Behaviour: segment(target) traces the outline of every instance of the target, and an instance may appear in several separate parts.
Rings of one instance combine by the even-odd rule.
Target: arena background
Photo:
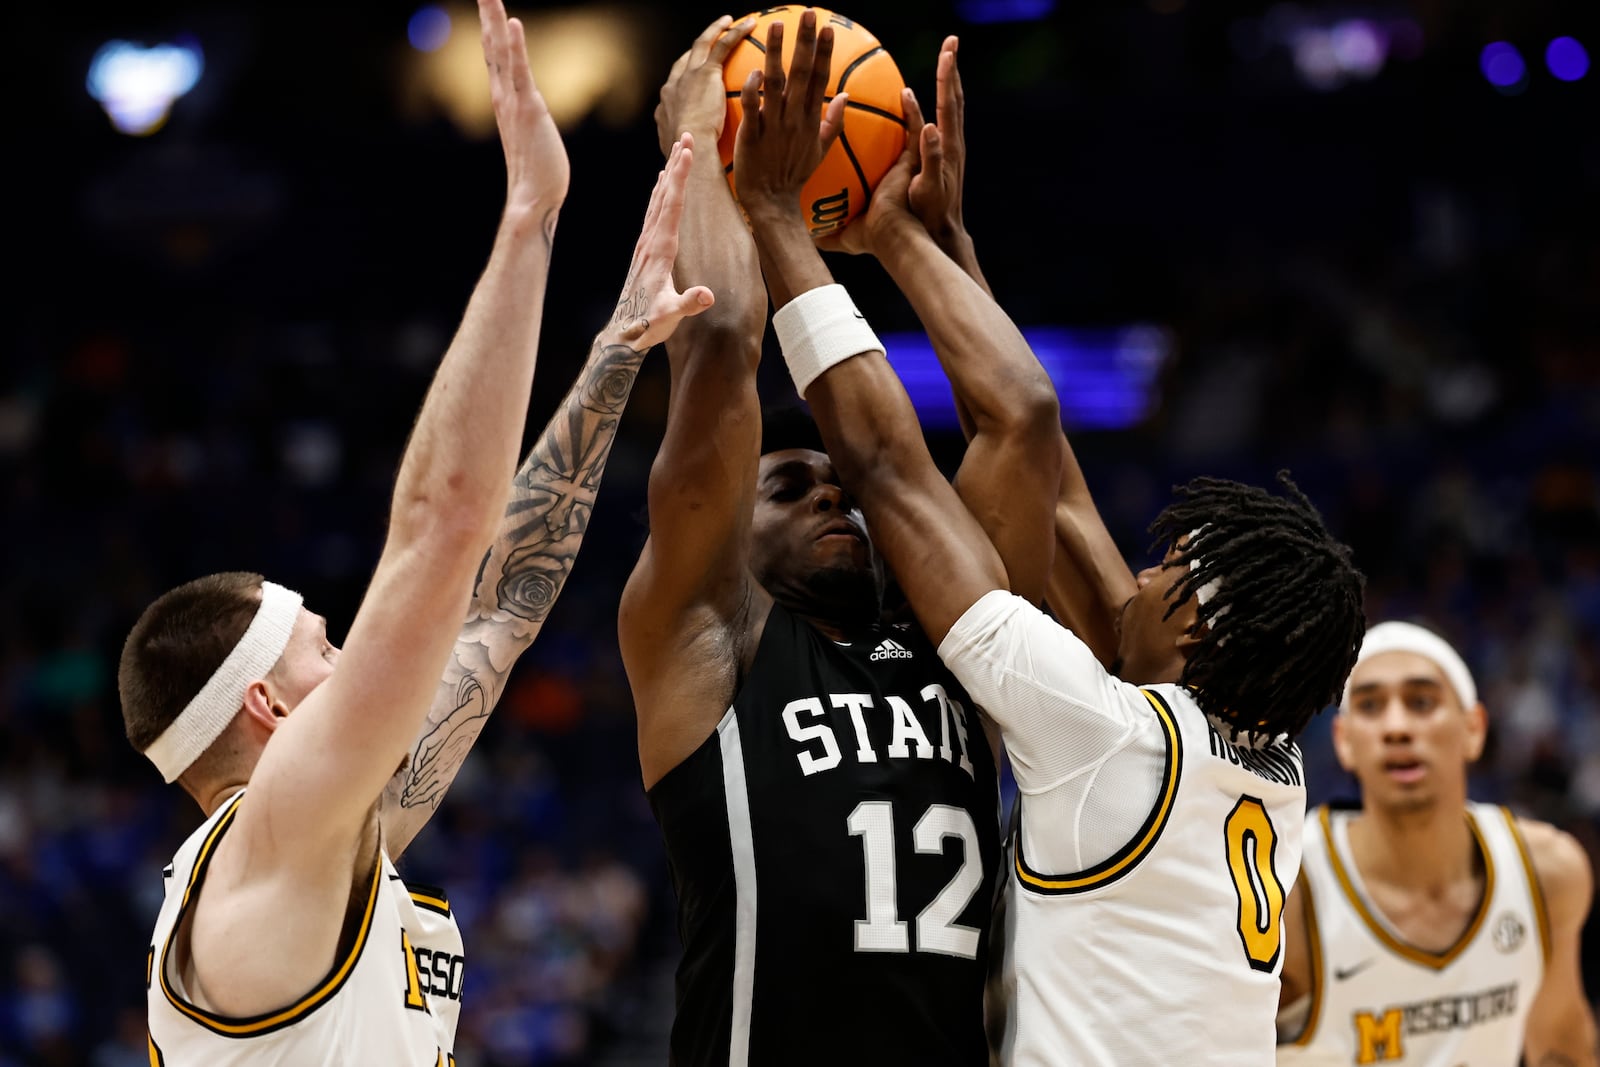
[[[1109,524],[1136,565],[1148,560],[1144,530],[1173,482],[1202,472],[1260,480],[1287,466],[1358,552],[1372,617],[1420,617],[1447,631],[1476,669],[1494,726],[1474,792],[1560,824],[1600,850],[1600,90],[1598,6],[1581,0],[1290,3],[859,0],[844,12],[876,31],[929,106],[939,39],[958,32],[969,103],[968,221],[994,290],[1054,362],[1069,428]],[[342,634],[377,555],[393,471],[416,407],[487,255],[504,188],[469,7],[419,15],[415,5],[155,2],[131,6],[36,4],[9,12],[5,337],[0,370],[0,545],[0,1065],[142,1065],[142,962],[165,862],[198,813],[126,747],[113,691],[116,653],[137,610],[169,585],[215,569],[254,568],[302,591]],[[643,537],[643,489],[666,409],[666,362],[658,353],[640,378],[573,578],[448,801],[405,859],[409,874],[448,886],[469,945],[460,1065],[662,1063],[676,943],[663,857],[637,780],[630,701],[614,642],[617,596]],[[616,295],[659,158],[650,113],[671,59],[722,9],[701,5],[518,6],[530,24],[536,73],[564,116],[574,182],[558,235],[528,440],[555,406]],[[884,334],[915,331],[915,320],[872,263],[834,264]],[[1328,752],[1326,715],[1306,736],[1313,801],[1351,792]],[[943,463],[959,453],[936,378],[918,394]],[[896,340],[907,378],[918,376],[916,336]],[[775,402],[789,389],[774,358],[763,386]],[[1600,990],[1600,945],[1589,939],[1588,989]]]

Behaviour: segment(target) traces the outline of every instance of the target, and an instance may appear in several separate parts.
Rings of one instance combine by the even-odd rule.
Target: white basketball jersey
[[[1166,735],[1166,777],[1143,827],[1119,852],[1088,870],[1070,873],[1039,871],[1030,866],[1020,830],[1014,837],[1006,923],[1006,955],[1002,980],[1010,995],[1003,1060],[1010,1065],[1233,1067],[1272,1064],[1282,951],[1281,908],[1299,869],[1305,800],[1301,755],[1292,742],[1246,749],[1223,739],[1184,687],[1158,684],[1141,690]],[[1029,819],[1029,796],[1021,795],[1020,822]]]
[[[180,848],[167,872],[166,897],[159,912],[147,960],[147,1002],[151,1067],[258,1067],[351,1067],[371,1064],[398,1067],[450,1067],[461,992],[463,958],[461,934],[441,893],[402,882],[386,854],[381,853],[353,941],[325,976],[301,998],[279,1010],[245,1018],[228,1017],[198,1007],[188,999],[170,952],[172,934],[200,890],[216,845],[228,829],[244,795],[242,791],[211,816]]]
[[[1320,808],[1308,816],[1302,886],[1306,896],[1312,979],[1311,1007],[1298,1042],[1280,1049],[1278,1064],[1403,1064],[1409,1067],[1515,1067],[1520,1061],[1526,1016],[1541,982],[1550,936],[1542,898],[1524,842],[1510,812],[1494,805],[1471,803],[1466,813],[1485,866],[1483,900],[1458,941],[1444,952],[1424,951],[1406,943],[1374,906],[1351,859],[1348,841],[1349,812]]]

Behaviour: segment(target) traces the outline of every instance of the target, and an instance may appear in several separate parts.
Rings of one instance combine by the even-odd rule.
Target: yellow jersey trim
[[[206,838],[197,857],[176,918],[161,957],[160,982],[167,1000],[180,1013],[210,1031],[225,1037],[244,1038],[260,1036],[296,1024],[331,999],[348,979],[368,939],[382,880],[382,851],[377,857],[364,913],[354,943],[342,961],[336,961],[329,973],[310,993],[285,1008],[246,1018],[224,1016],[195,1006],[176,994],[168,982],[168,960],[173,940],[183,921],[192,896],[201,884],[217,843],[231,825],[243,796],[242,790],[230,803],[228,809]]]
[[[1298,883],[1304,895],[1304,916],[1308,941],[1311,982],[1311,1004],[1301,1035],[1291,1044],[1303,1047],[1310,1045],[1319,1022],[1324,992],[1324,984],[1322,968],[1323,959],[1314,901],[1309,879],[1303,879]]]
[[[1552,939],[1549,919],[1544,894],[1523,835],[1512,812],[1502,805],[1501,810],[1517,848],[1523,866],[1538,927],[1544,963],[1548,966],[1552,948]]]
[[[1319,821],[1326,840],[1332,869],[1349,902],[1377,940],[1391,951],[1407,960],[1439,971],[1452,962],[1471,944],[1485,921],[1493,900],[1496,874],[1492,857],[1471,810],[1465,813],[1468,825],[1485,866],[1485,881],[1477,912],[1457,941],[1443,952],[1435,953],[1412,946],[1393,935],[1372,913],[1356,890],[1347,872],[1332,832],[1329,808],[1325,805],[1319,809]]]
[[[450,906],[446,895],[443,890],[431,886],[413,885],[409,883],[404,883],[409,896],[415,905],[440,914],[448,918],[451,914]]]
[[[147,1051],[149,1067],[165,1067],[165,1060],[164,1055],[151,1036],[147,1032]]]
[[[1021,807],[1019,802],[1014,866],[1020,882],[1026,889],[1049,895],[1081,893],[1105,886],[1127,874],[1147,855],[1163,831],[1170,815],[1177,790],[1182,757],[1182,739],[1175,716],[1164,700],[1149,690],[1140,690],[1155,711],[1163,732],[1167,756],[1163,782],[1155,803],[1143,826],[1121,850],[1105,861],[1085,871],[1068,875],[1047,875],[1036,872],[1025,861],[1022,848]]]

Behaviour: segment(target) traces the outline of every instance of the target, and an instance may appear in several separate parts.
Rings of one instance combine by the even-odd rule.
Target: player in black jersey
[[[971,704],[918,628],[881,618],[879,567],[859,515],[824,453],[809,448],[764,448],[756,375],[768,302],[754,246],[720,167],[707,156],[696,158],[680,244],[681,268],[718,292],[717,306],[668,347],[673,383],[668,423],[649,486],[650,536],[623,596],[618,634],[638,713],[640,769],[668,851],[684,945],[671,1045],[674,1064],[986,1064],[982,1010],[990,913],[1000,851],[996,749]],[[726,105],[720,65],[750,26],[711,25],[674,67],[656,116],[664,147],[683,130],[709,145],[720,135]],[[1025,446],[1015,435],[1028,420],[989,423],[969,451],[959,485],[1055,495],[1056,470],[1007,472]],[[832,39],[805,21],[798,46],[825,66]],[[1016,559],[1018,588],[1043,587],[1043,560]],[[1052,427],[1055,400],[1043,375],[1034,390],[1013,388],[1016,405],[1045,397]],[[973,311],[958,300],[949,314],[972,322]],[[1011,353],[997,353],[990,365],[1005,374]]]
[[[914,411],[877,338],[812,246],[799,192],[838,133],[838,96],[816,129],[819,84],[802,39],[786,72],[778,42],[768,41],[765,64],[743,86],[734,168],[773,304],[775,328],[795,385],[812,405],[846,487],[859,490],[871,527],[941,657],[1002,728],[1022,797],[1015,852],[1017,879],[1005,930],[1017,1007],[1001,1057],[1014,1063],[1251,1063],[1270,1060],[1283,889],[1298,868],[1298,822],[1305,801],[1291,735],[1337,688],[1360,642],[1361,577],[1292,482],[1286,501],[1252,487],[1207,480],[1190,483],[1151,528],[1170,549],[1161,563],[1128,580],[1138,588],[1113,617],[1121,677],[1108,673],[1085,644],[1014,591],[1018,574],[992,527],[1021,540],[1053,541],[1056,506],[1071,513],[1058,423],[1034,439],[1063,499],[1016,491],[1012,478],[1000,478],[999,524],[953,494],[929,457]],[[960,303],[994,312],[980,285],[940,252],[916,203],[944,138],[944,92],[939,127],[924,126],[913,96],[905,95],[908,151],[874,192],[862,238],[915,305],[959,396],[965,385],[977,442],[1006,408],[1006,379],[973,378],[995,337],[1016,333],[1001,313],[985,331],[971,321],[939,322],[940,312]],[[1206,745],[1260,748],[1259,765],[1287,771],[1289,781],[1269,781]],[[933,306],[906,281],[938,273],[944,298]],[[1282,843],[1283,878],[1264,843],[1247,872],[1244,842]],[[1166,1011],[1170,1027],[1128,1027],[1125,1022]],[[953,50],[940,58],[941,90],[952,88]],[[1218,931],[1237,935],[1238,951],[1224,954]]]

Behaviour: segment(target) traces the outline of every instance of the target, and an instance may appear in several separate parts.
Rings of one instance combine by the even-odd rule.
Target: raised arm
[[[502,695],[512,665],[535,639],[569,576],[587,527],[622,413],[648,350],[686,314],[696,314],[713,303],[712,291],[700,286],[679,295],[672,281],[678,234],[659,210],[648,216],[613,316],[594,341],[582,370],[514,477],[497,538],[482,561],[463,626],[420,735],[401,771],[390,780],[382,809],[385,843],[392,857],[397,857],[435,810]]]
[[[1052,383],[1019,330],[983,286],[942,250],[913,209],[913,190],[928,200],[926,168],[943,165],[943,133],[937,125],[924,124],[913,100],[907,99],[908,142],[905,157],[877,186],[865,221],[866,241],[917,313],[948,377],[970,430],[969,444],[955,480],[956,491],[992,541],[1006,568],[1011,590],[1037,604],[1042,595],[1054,545],[1050,520],[1059,484],[1059,408]],[[954,53],[941,52],[941,71]]]
[[[1058,421],[1053,431],[1062,457],[1054,511],[1054,547],[1044,595],[1053,613],[1090,647],[1102,664],[1109,666],[1116,656],[1115,620],[1122,606],[1136,591],[1134,576],[1100,516],[1067,436]],[[910,205],[943,251],[985,292],[993,296],[978,264],[974,243],[964,222],[963,201],[966,148],[964,116],[965,98],[957,61],[958,39],[952,35],[944,40],[937,65],[937,125],[923,137],[921,165],[908,190]],[[936,349],[951,381],[959,418],[969,440],[976,432],[968,381],[952,364],[952,353]],[[958,485],[970,507],[982,517],[982,503],[974,505],[964,467]]]
[[[664,436],[651,472],[648,493],[649,537],[624,591],[619,613],[619,644],[637,708],[641,770],[647,788],[692,752],[714,729],[731,699],[749,631],[764,615],[765,594],[748,575],[749,538],[761,429],[756,374],[767,313],[753,244],[715,152],[697,154],[689,179],[678,261],[679,274],[711,284],[718,294],[717,307],[679,330],[667,347],[671,373],[671,392]],[[754,24],[753,18],[734,26],[723,17],[709,26],[674,65],[655,117],[664,144],[686,131],[707,147],[717,144],[727,107],[721,72],[723,60]]]
[[[489,261],[428,392],[399,466],[384,549],[345,643],[336,671],[279,724],[250,779],[250,802],[242,806],[230,836],[256,869],[328,883],[330,866],[348,887],[350,854],[381,793],[418,733],[459,628],[483,546],[493,540],[514,469],[532,380],[552,238],[568,184],[568,165],[560,136],[529,73],[521,23],[507,18],[499,0],[480,0],[484,51],[508,172],[506,203]]]
[[[1581,959],[1582,930],[1592,902],[1593,876],[1588,856],[1576,839],[1548,824],[1518,820],[1544,897],[1548,916],[1549,947],[1544,976],[1530,1008],[1524,1038],[1524,1062],[1530,1067],[1595,1067],[1599,1063],[1595,1019],[1583,985]]]
[[[812,410],[843,483],[860,502],[875,543],[893,571],[923,627],[935,643],[982,594],[1007,587],[1005,570],[992,544],[933,463],[905,390],[865,327],[851,326],[851,309],[841,309],[839,343],[816,353],[826,365],[814,380],[801,371],[795,378]],[[823,112],[823,95],[830,71],[833,40],[831,29],[817,30],[813,11],[800,19],[790,71],[782,69],[783,24],[775,22],[768,33],[765,70],[753,72],[742,90],[743,121],[737,137],[735,161],[742,201],[750,217],[766,283],[780,319],[805,312],[805,305],[789,306],[799,297],[809,304],[843,295],[826,289],[833,280],[809,236],[800,206],[799,190],[839,131],[845,98],[838,94]],[[794,371],[797,354],[785,349]]]

